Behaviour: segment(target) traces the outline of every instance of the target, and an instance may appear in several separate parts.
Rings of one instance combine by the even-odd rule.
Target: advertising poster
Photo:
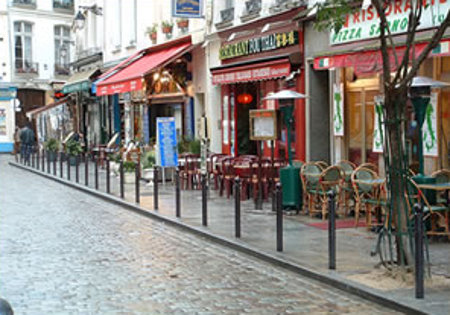
[[[337,136],[344,136],[344,105],[343,107],[344,100],[343,85],[342,83],[340,84],[334,84],[333,87],[333,125],[334,135]]]
[[[6,122],[6,109],[4,108],[0,108],[0,136],[6,136],[7,134],[7,132],[6,127],[7,129]]]
[[[175,117],[157,117],[157,146],[158,150],[157,154],[159,158],[159,163],[161,167],[174,167],[178,166],[177,141],[176,134]]]
[[[374,121],[373,142],[373,146],[372,151],[377,153],[381,153],[383,152],[384,134],[383,115],[383,96],[375,96],[374,101],[375,106],[374,115]]]
[[[437,93],[431,93],[430,99],[430,103],[429,103],[425,113],[425,118],[424,123],[422,128],[423,146],[423,152],[424,156],[428,156],[437,157],[438,155],[438,148],[437,125]]]

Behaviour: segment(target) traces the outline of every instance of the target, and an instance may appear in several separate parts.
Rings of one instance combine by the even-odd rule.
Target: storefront
[[[296,9],[219,33],[221,44],[219,55],[222,65],[211,69],[213,84],[221,86],[221,112],[222,152],[235,156],[257,153],[256,142],[250,140],[249,133],[249,111],[253,109],[278,109],[278,103],[274,101],[265,101],[261,100],[269,93],[278,91],[282,89],[290,89],[304,93],[304,77],[302,60],[303,48],[303,31],[291,20],[300,10]],[[293,131],[292,152],[295,152],[295,159],[305,160],[305,121],[304,100],[297,100],[295,104]],[[279,133],[279,140],[275,142],[275,157],[286,157],[287,130],[283,126]],[[271,143],[266,141],[263,146],[263,155],[270,155]]]
[[[100,73],[100,71],[96,66],[95,68],[74,73],[66,83],[61,91],[64,94],[72,94],[76,102],[76,115],[78,119],[75,121],[74,130],[83,136],[83,141],[86,141],[87,147],[91,147],[101,143],[102,137],[101,129],[103,118],[101,115],[105,111],[101,108],[102,104],[99,98],[93,95],[91,91],[93,81],[97,78]]]
[[[379,140],[379,133],[377,107],[382,104],[383,94],[381,73],[383,64],[379,44],[377,27],[379,22],[372,7],[350,16],[347,23],[338,34],[330,33],[331,48],[328,52],[314,58],[314,70],[329,70],[333,78],[331,95],[332,102],[330,108],[333,120],[332,131],[334,138],[334,160],[347,159],[357,164],[371,162],[383,169],[382,156],[383,148]],[[424,128],[432,140],[426,145],[425,156],[425,172],[429,173],[438,168],[449,167],[450,114],[450,88],[434,89],[431,99],[433,118]],[[424,76],[450,83],[450,34],[447,32],[439,44],[429,55],[421,67],[417,75]],[[414,50],[416,57],[423,51],[432,35],[433,31],[428,29],[438,25],[442,15],[450,10],[450,1],[437,1],[424,8],[420,28],[417,34]],[[388,12],[388,22],[394,35],[396,56],[401,59],[406,51],[404,30],[408,21],[407,0],[402,0]],[[406,104],[407,121],[406,126],[406,143],[410,167],[414,168],[418,161],[418,130],[415,123],[414,112],[411,104]],[[395,55],[391,49],[389,55],[392,71],[395,71]]]
[[[0,85],[0,153],[5,152],[12,152],[14,148],[15,117],[15,102],[17,93],[17,89],[12,86]]]
[[[145,49],[137,53],[104,74],[96,85],[96,96],[105,96],[118,94],[118,109],[116,115],[120,114],[122,137],[127,144],[131,139],[148,143],[154,141],[156,134],[156,117],[175,117],[177,132],[180,137],[183,135],[192,136],[194,123],[193,106],[193,100],[188,91],[188,86],[192,79],[192,75],[190,63],[192,58],[191,51],[197,46],[192,44],[190,35],[160,45]]]

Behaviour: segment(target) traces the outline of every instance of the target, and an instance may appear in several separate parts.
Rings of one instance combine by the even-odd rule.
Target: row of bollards
[[[423,251],[424,241],[423,212],[423,205],[414,204],[415,226],[415,291],[416,298],[424,298],[424,255]],[[329,199],[328,216],[328,268],[331,270],[336,270],[336,192],[330,191],[328,195]],[[272,207],[276,214],[276,250],[279,252],[283,251],[283,219],[282,190],[281,183],[277,183],[273,196]],[[52,156],[49,152],[43,151],[31,154],[31,159],[26,160],[21,158],[20,160],[23,164],[51,174],[51,163],[53,163],[53,175],[57,177],[57,158],[50,158]],[[239,177],[235,177],[233,186],[234,194],[235,238],[241,238],[241,182]],[[208,226],[208,210],[207,206],[208,192],[208,187],[207,174],[201,173],[200,183],[202,200],[202,226]],[[180,171],[177,167],[175,174],[175,217],[181,218],[181,204]],[[153,177],[154,189],[153,193],[154,211],[159,209],[159,202],[158,198],[159,190],[158,184],[159,178],[159,168],[155,165]],[[141,176],[139,164],[136,163],[134,172],[135,178],[135,203],[140,204],[140,180]],[[63,178],[63,168],[64,160],[67,160],[67,178],[70,182],[71,176],[71,164],[70,157],[64,155],[61,151],[59,158],[60,177]],[[124,180],[124,164],[121,160],[119,170],[120,198],[125,199]],[[111,194],[110,179],[110,161],[106,158],[106,193]],[[99,159],[95,157],[94,162],[95,189],[99,190]],[[90,155],[86,153],[84,156],[85,169],[85,185],[89,187],[89,163]],[[79,181],[79,157],[75,157],[75,179],[78,184]]]

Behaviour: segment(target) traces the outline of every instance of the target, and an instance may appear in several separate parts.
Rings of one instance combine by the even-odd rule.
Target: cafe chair
[[[426,196],[423,191],[414,181],[415,180],[409,179],[407,189],[405,193],[411,219],[414,214],[412,210],[413,205],[417,202],[423,204],[424,222],[428,217],[430,220],[430,225],[427,231],[427,235],[432,236],[447,236],[450,240],[449,219],[449,213],[450,209],[449,206],[436,202],[436,204],[430,204]]]
[[[303,196],[303,202],[304,208],[307,204],[309,214],[311,218],[316,211],[317,199],[317,191],[319,183],[319,178],[322,171],[319,165],[314,162],[308,162],[303,164],[300,170],[300,177],[302,182]]]
[[[359,221],[363,206],[364,207],[366,218],[366,225],[369,230],[373,226],[378,226],[383,224],[381,221],[382,211],[386,206],[386,201],[381,199],[382,190],[384,189],[384,181],[373,182],[379,179],[375,171],[361,166],[357,167],[351,175],[351,182],[354,190],[355,204],[355,227],[358,227]],[[379,220],[375,224],[373,221],[372,215],[378,215]]]
[[[341,180],[339,199],[340,208],[344,210],[344,216],[347,216],[348,204],[349,201],[353,196],[354,191],[351,182],[351,175],[356,168],[356,165],[350,161],[346,160],[340,160],[336,165],[341,169],[342,175],[342,182]]]
[[[367,163],[363,163],[360,165],[358,166],[361,168],[369,169],[375,172],[378,172],[378,167],[374,163],[366,162]]]
[[[318,189],[316,193],[318,196],[321,204],[321,208],[322,220],[325,220],[327,213],[328,215],[329,199],[328,194],[333,191],[338,195],[339,191],[339,186],[341,182],[342,178],[342,173],[341,169],[337,166],[330,166],[323,170],[319,177],[319,184]]]
[[[449,183],[450,181],[450,170],[446,169],[441,169],[431,174],[431,177],[435,178],[435,182],[438,183]],[[444,190],[443,192],[437,193],[437,202],[440,203],[445,204],[450,201],[448,201],[445,195],[445,194]]]

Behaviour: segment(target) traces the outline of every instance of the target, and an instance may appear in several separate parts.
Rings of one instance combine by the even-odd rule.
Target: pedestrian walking
[[[25,164],[29,163],[30,161],[30,155],[32,151],[35,141],[35,134],[31,127],[31,123],[27,121],[27,123],[20,133],[21,147],[22,158],[23,158]]]
[[[19,127],[17,126],[16,126],[14,134],[14,149],[13,153],[15,156],[16,163],[18,160],[18,155],[20,155],[21,146],[20,131],[21,131]]]

